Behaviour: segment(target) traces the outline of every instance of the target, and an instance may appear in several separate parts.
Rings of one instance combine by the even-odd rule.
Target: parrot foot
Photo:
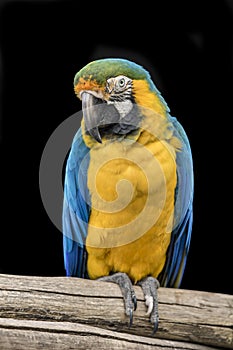
[[[159,281],[155,278],[154,278],[150,276],[143,279],[137,283],[142,288],[144,295],[145,299],[145,303],[148,308],[146,314],[151,316],[150,317],[150,321],[154,326],[153,330],[153,334],[155,334],[158,328],[159,317],[158,312],[158,301],[157,290],[160,286]]]
[[[108,282],[112,282],[118,284],[121,290],[124,301],[125,307],[125,312],[127,316],[129,316],[130,321],[129,322],[129,326],[131,326],[133,322],[133,311],[135,311],[137,307],[137,300],[136,295],[133,289],[132,283],[130,279],[127,274],[118,272],[112,275],[102,277],[98,278],[98,280]]]

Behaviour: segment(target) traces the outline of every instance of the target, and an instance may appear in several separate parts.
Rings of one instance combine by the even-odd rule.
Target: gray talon
[[[140,285],[143,291],[147,308],[147,315],[150,315],[150,320],[153,325],[154,323],[153,334],[157,332],[159,320],[158,309],[158,302],[157,289],[158,289],[160,285],[157,279],[150,276],[145,278],[138,282],[138,285]]]
[[[133,289],[132,283],[130,279],[127,274],[118,272],[112,275],[102,277],[97,280],[103,281],[110,282],[118,284],[121,290],[124,301],[126,315],[129,316],[129,326],[132,326],[133,322],[133,311],[135,311],[137,307],[137,301],[135,293]]]

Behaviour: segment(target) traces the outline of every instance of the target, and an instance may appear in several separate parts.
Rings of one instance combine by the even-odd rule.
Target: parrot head
[[[112,58],[106,58],[90,62],[76,73],[74,80],[74,89],[77,96],[82,102],[82,107],[86,132],[101,144],[103,134],[126,134],[138,128],[142,117],[143,118],[142,107],[151,109],[162,116],[169,112],[169,108],[151,79],[149,72],[140,65],[126,59]]]

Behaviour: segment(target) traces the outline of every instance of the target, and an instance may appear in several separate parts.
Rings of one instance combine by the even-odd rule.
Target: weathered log
[[[0,349],[52,349],[108,349],[149,349],[154,348],[166,350],[175,349],[193,349],[197,350],[218,349],[233,349],[233,295],[171,288],[159,288],[158,292],[160,321],[158,331],[153,336],[152,326],[146,313],[146,308],[142,291],[140,287],[134,286],[138,302],[137,309],[134,313],[133,325],[129,327],[129,319],[124,313],[124,308],[122,296],[118,286],[111,283],[64,277],[40,277],[28,276],[0,275]]]

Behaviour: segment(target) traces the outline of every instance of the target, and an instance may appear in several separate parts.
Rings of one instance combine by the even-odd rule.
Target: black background
[[[191,289],[233,294],[232,273],[232,163],[233,42],[233,7],[230,1],[201,1],[197,0],[184,3],[161,1],[152,5],[129,6],[128,11],[117,2],[80,5],[78,1],[5,2],[0,13],[1,67],[1,204],[0,273],[56,276],[64,275],[62,248],[62,234],[51,222],[42,204],[39,187],[39,165],[44,146],[52,133],[61,122],[81,109],[73,90],[73,79],[76,72],[91,60],[107,56],[129,58],[143,65],[151,72],[153,79],[171,109],[171,113],[182,123],[189,137],[193,153],[195,177],[194,214],[193,234],[187,266],[181,287]]]

